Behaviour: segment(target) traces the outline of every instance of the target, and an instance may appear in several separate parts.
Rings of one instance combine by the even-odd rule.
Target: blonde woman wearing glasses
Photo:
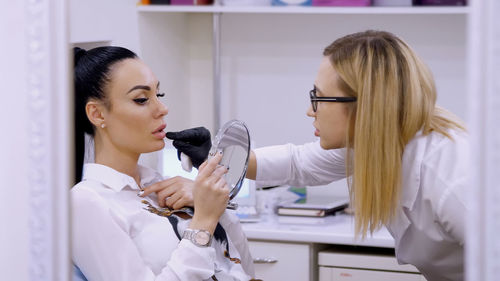
[[[468,166],[468,139],[465,129],[453,115],[436,105],[436,90],[433,78],[429,70],[406,43],[391,33],[378,31],[367,31],[344,36],[325,48],[317,76],[310,94],[311,104],[306,114],[314,119],[315,135],[319,137],[320,141],[297,146],[291,144],[261,148],[253,151],[247,176],[267,185],[323,185],[349,176],[351,202],[355,212],[355,233],[363,237],[383,226],[387,227],[395,240],[396,255],[399,262],[414,264],[428,280],[463,280],[464,219],[466,214],[466,197]],[[181,150],[191,156],[199,147],[192,146]]]

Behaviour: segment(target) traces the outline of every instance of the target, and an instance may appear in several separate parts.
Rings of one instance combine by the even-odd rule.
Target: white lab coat
[[[466,192],[469,187],[468,176],[470,169],[468,136],[465,132],[450,131],[453,140],[434,132],[424,137],[420,131],[407,145],[403,154],[402,175],[402,195],[395,219],[386,226],[395,240],[396,257],[401,264],[409,263],[417,267],[428,281],[464,280],[464,235],[465,215],[467,211]],[[257,183],[265,185],[281,185],[285,184],[297,186],[322,185],[345,177],[345,168],[344,163],[345,149],[331,150],[323,150],[317,142],[297,146],[291,144],[261,148],[255,150],[257,162]]]

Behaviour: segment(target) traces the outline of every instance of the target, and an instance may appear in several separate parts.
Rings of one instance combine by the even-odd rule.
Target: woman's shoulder
[[[446,134],[440,133],[442,132],[433,131],[427,134],[423,134],[420,130],[411,141],[406,146],[405,150],[419,150],[424,153],[424,157],[428,156],[429,157],[443,151],[450,150],[455,150],[457,149],[462,150],[468,148],[469,141],[469,137],[468,132],[460,129],[447,129]]]
[[[449,129],[446,131],[447,135],[442,133],[433,131],[428,135],[426,140],[428,153],[427,154],[429,158],[436,154],[443,153],[457,153],[462,154],[468,150],[469,141],[469,137],[467,132],[459,129]]]
[[[447,135],[437,132],[433,132],[421,138],[416,146],[415,150],[419,160],[417,165],[421,175],[428,175],[440,180],[444,180],[443,187],[449,184],[446,179],[454,179],[466,177],[470,168],[471,163],[470,158],[470,149],[468,133],[462,130],[448,129]]]
[[[72,205],[75,207],[79,206],[86,207],[101,205],[105,202],[101,194],[97,190],[101,188],[100,183],[92,181],[85,180],[80,182],[74,186],[71,190],[70,194],[71,194]]]

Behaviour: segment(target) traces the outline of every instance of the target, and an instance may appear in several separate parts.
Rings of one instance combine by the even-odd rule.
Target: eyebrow
[[[144,90],[149,91],[152,89],[149,86],[145,85],[137,85],[133,87],[127,92],[127,94],[135,90]],[[157,85],[157,89],[159,88],[160,82],[158,82]]]

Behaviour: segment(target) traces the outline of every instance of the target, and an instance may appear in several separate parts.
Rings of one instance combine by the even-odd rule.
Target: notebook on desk
[[[344,209],[348,206],[349,202],[349,197],[337,196],[308,196],[292,201],[286,201],[279,204],[277,209],[278,215],[293,216],[323,217],[327,215],[333,214],[339,211]]]

